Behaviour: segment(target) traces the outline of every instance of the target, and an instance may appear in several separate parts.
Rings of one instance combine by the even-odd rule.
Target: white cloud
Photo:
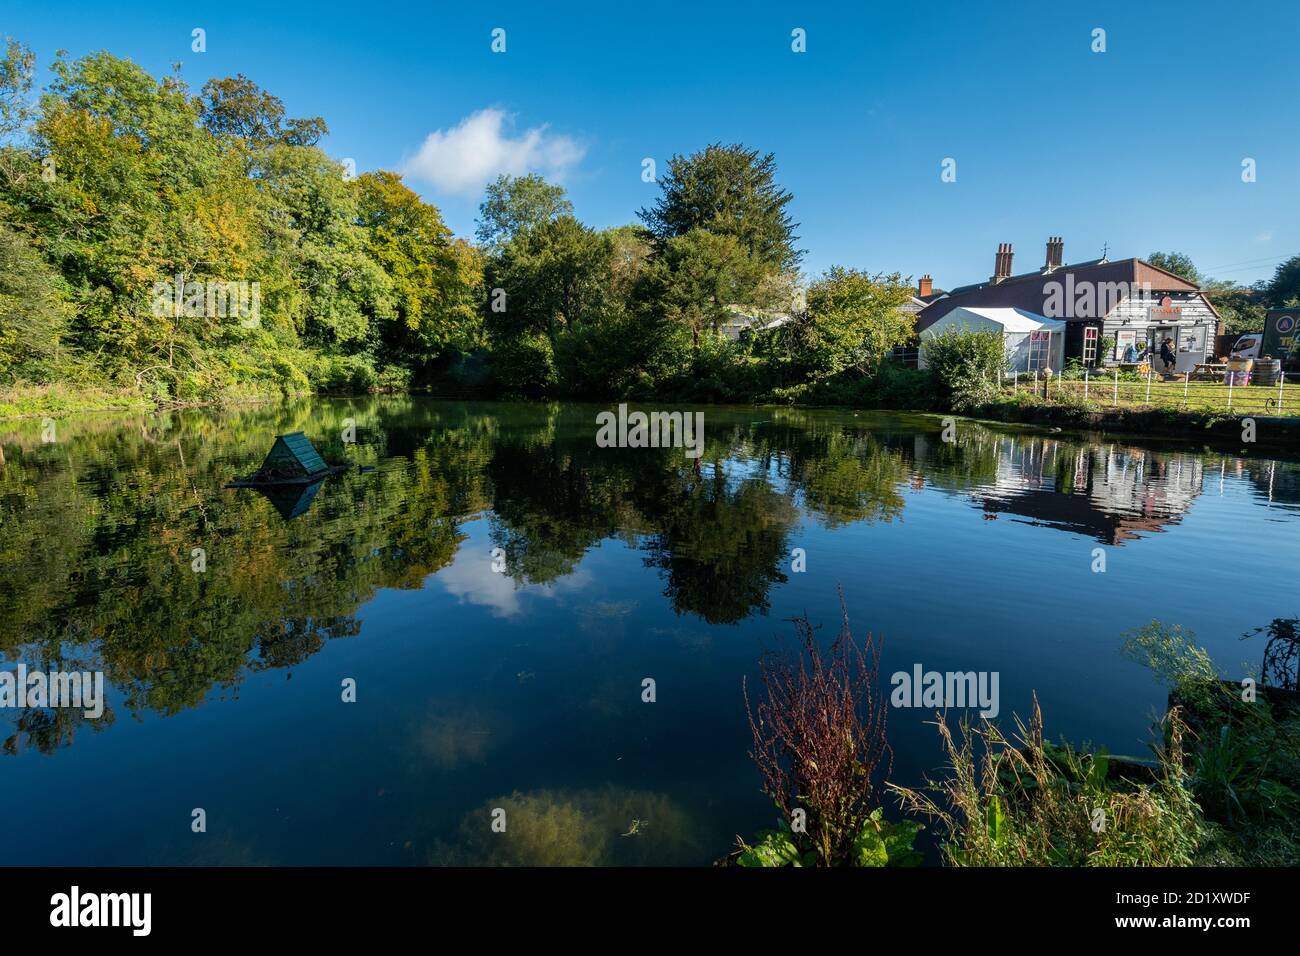
[[[486,108],[473,113],[451,128],[430,133],[416,154],[404,163],[403,173],[427,181],[442,191],[473,196],[499,174],[518,175],[537,173],[557,182],[585,156],[585,147],[569,136],[549,132],[546,125],[531,128],[513,136],[514,116],[496,108]]]
[[[1265,231],[1260,233],[1255,237],[1255,241],[1259,243],[1266,243],[1271,241],[1273,237],[1273,233],[1270,231]]]

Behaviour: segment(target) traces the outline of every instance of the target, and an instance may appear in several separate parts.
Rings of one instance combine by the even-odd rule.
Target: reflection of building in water
[[[955,488],[973,497],[989,515],[1017,516],[1038,524],[1089,536],[1114,545],[1177,522],[1202,489],[1203,467],[1199,457],[1192,455],[1170,455],[1114,444],[1087,446],[1040,437],[986,435],[977,438],[992,445],[964,458],[969,462],[983,457],[992,467],[974,470],[971,483]],[[932,441],[916,449],[918,462],[932,456],[944,457]]]
[[[1289,505],[1300,504],[1300,464],[1273,460],[1238,460],[1235,469],[1228,465],[1229,473],[1244,471],[1261,496],[1269,503]]]

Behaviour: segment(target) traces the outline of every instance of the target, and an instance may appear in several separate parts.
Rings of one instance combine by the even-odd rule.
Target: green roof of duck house
[[[300,471],[304,475],[311,475],[328,470],[328,466],[311,443],[301,431],[276,437],[275,443],[263,463],[262,471],[273,469],[277,471],[294,473]]]

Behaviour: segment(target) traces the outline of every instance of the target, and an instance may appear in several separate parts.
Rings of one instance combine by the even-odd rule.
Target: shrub
[[[375,388],[379,391],[386,392],[403,392],[409,389],[411,382],[412,374],[410,369],[396,365],[388,365],[379,370],[376,376]]]
[[[1255,843],[1248,833],[1262,825],[1293,825],[1300,813],[1300,716],[1292,709],[1274,708],[1265,685],[1251,694],[1236,685],[1220,681],[1210,656],[1196,644],[1192,633],[1178,626],[1154,621],[1127,636],[1123,653],[1151,668],[1158,678],[1171,686],[1171,701],[1184,706],[1194,738],[1188,757],[1192,788],[1206,818],[1227,828],[1225,839]],[[1285,618],[1258,630],[1272,634],[1287,632]]]
[[[330,355],[321,357],[317,362],[312,373],[313,384],[316,389],[326,392],[353,393],[363,393],[371,391],[377,383],[378,376],[369,358],[362,355]]]
[[[554,389],[559,381],[552,344],[547,336],[541,333],[528,333],[506,337],[494,343],[492,357],[494,374],[500,387],[507,392],[528,395],[543,395]]]
[[[880,366],[871,384],[871,396],[876,407],[924,411],[934,408],[938,397],[938,387],[935,374],[929,369],[912,369],[891,361],[885,361]]]
[[[901,839],[902,830],[883,828],[878,807],[873,807],[875,771],[891,757],[886,735],[886,704],[879,686],[879,647],[869,636],[861,648],[852,636],[841,592],[842,619],[839,634],[826,652],[818,646],[816,631],[806,616],[792,619],[797,638],[796,650],[768,651],[759,662],[766,699],[751,708],[747,685],[742,685],[754,744],[751,754],[762,776],[764,790],[782,813],[782,830],[765,832],[759,848],[742,845],[750,863],[761,864],[765,858],[828,866],[859,865],[879,857],[877,851],[887,832],[891,840]],[[807,817],[803,829],[790,826],[798,809]]]
[[[975,330],[952,328],[924,340],[922,347],[928,369],[933,372],[940,385],[941,397],[956,411],[968,411],[995,400],[998,396],[1001,377],[1006,367],[1005,343],[1002,333],[996,330]]]

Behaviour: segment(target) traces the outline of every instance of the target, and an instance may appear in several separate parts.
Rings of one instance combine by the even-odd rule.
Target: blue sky
[[[1300,89],[1300,5],[1287,3],[997,3],[853,4],[848,11],[801,3],[603,3],[559,8],[550,4],[111,3],[7,4],[0,16],[0,32],[30,44],[44,67],[59,47],[77,55],[101,48],[129,57],[158,75],[178,61],[195,91],[208,78],[242,72],[283,99],[290,115],[323,115],[332,131],[323,148],[366,169],[405,169],[408,183],[438,207],[457,234],[472,234],[481,178],[496,169],[534,168],[564,181],[581,219],[597,227],[629,223],[658,190],[641,179],[642,160],[735,140],[775,154],[812,273],[834,263],[914,275],[928,272],[944,288],[987,278],[998,242],[1015,243],[1017,272],[1042,265],[1046,236],[1063,235],[1066,261],[1093,258],[1107,242],[1113,258],[1178,249],[1211,274],[1247,283],[1271,275],[1276,262],[1300,251],[1300,124],[1295,123]],[[1242,183],[1240,165],[1247,156],[1257,163],[1257,182]],[[191,29],[206,30],[207,53],[191,52]],[[791,52],[791,29],[806,30],[807,53]],[[940,182],[941,162],[957,160],[957,182]],[[506,53],[491,53],[491,31],[506,29]],[[1106,53],[1090,51],[1096,27],[1106,29]]]

